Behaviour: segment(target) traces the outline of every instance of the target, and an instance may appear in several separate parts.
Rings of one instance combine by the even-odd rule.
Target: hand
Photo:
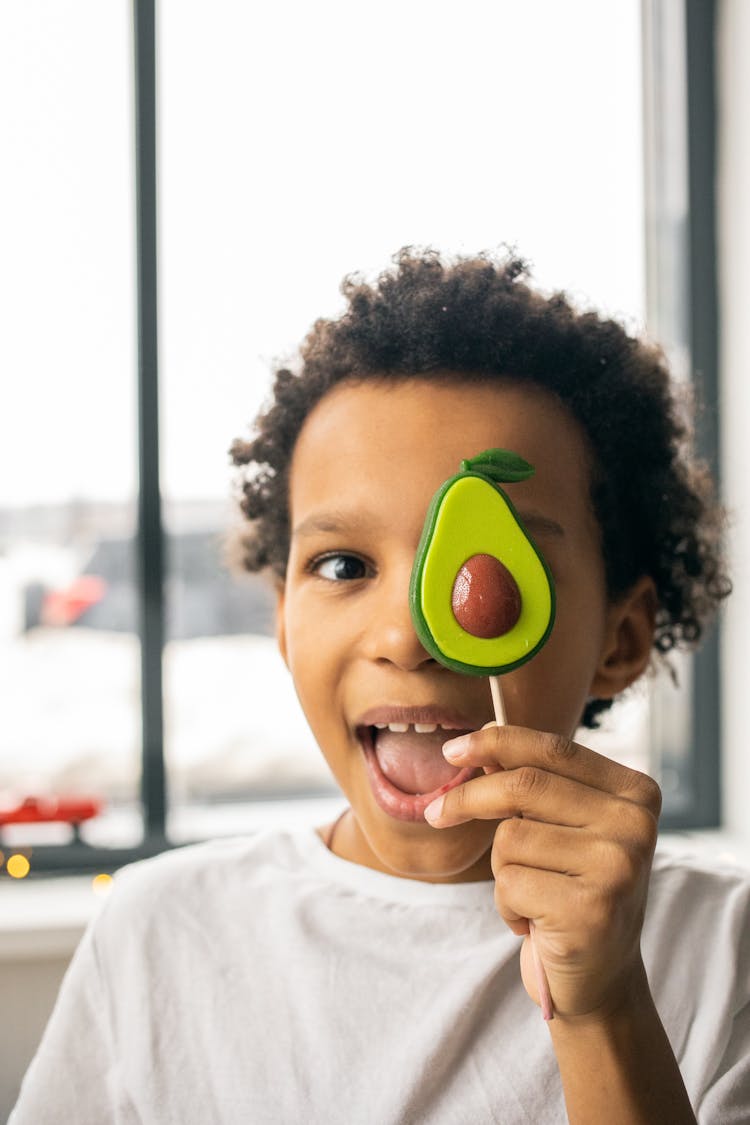
[[[634,982],[642,980],[640,938],[661,802],[660,790],[654,780],[560,736],[512,726],[492,726],[445,744],[444,754],[454,765],[483,767],[486,773],[450,791],[428,808],[425,815],[434,828],[449,828],[475,818],[500,821],[494,836],[491,859],[497,910],[515,934],[529,935],[529,919],[534,921],[536,945],[547,975],[556,1016],[563,1018],[605,1018],[625,1001]],[[521,952],[522,979],[530,997],[540,1003],[528,935]]]

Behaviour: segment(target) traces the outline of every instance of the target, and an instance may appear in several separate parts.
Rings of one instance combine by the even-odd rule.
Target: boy
[[[274,398],[251,441],[233,445],[249,527],[243,546],[243,565],[277,577],[279,642],[307,719],[351,808],[319,834],[294,831],[188,848],[128,870],[80,947],[12,1121],[270,1122],[692,1122],[745,1121],[750,1110],[750,1048],[746,878],[653,858],[660,801],[654,781],[590,751],[573,737],[648,669],[652,653],[695,641],[728,588],[718,547],[720,518],[704,471],[688,461],[682,424],[659,356],[615,325],[529,290],[519,261],[468,260],[445,266],[436,255],[405,252],[375,286],[347,282],[348,309],[339,320],[317,322],[304,344],[299,372],[278,371]],[[410,573],[429,500],[462,459],[491,447],[510,448],[536,467],[531,479],[505,487],[556,580],[557,615],[549,641],[532,660],[502,678],[509,726],[495,727],[487,681],[451,672],[428,656],[415,635],[407,602]],[[539,1017],[535,952],[543,964],[555,1009],[549,1024]]]

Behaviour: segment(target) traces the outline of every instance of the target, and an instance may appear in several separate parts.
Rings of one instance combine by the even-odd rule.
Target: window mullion
[[[163,568],[164,570],[159,458],[157,287],[157,260],[155,10],[154,0],[133,0],[134,25],[137,282],[139,483],[137,536],[139,621],[141,650],[142,732],[142,767],[141,788],[145,836],[151,839],[165,835],[166,789],[163,749],[163,704],[162,661],[165,627]]]
[[[717,239],[716,178],[716,0],[686,0],[686,41],[689,214],[689,272],[688,323],[692,369],[699,382],[700,396],[706,407],[696,421],[698,450],[710,465],[715,479],[719,480]],[[692,759],[696,825],[710,827],[720,824],[720,749],[721,743],[719,626],[714,628],[695,658],[692,699],[693,751]]]

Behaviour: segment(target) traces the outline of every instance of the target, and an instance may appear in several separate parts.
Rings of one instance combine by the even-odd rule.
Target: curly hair
[[[240,565],[252,573],[269,568],[283,580],[289,548],[288,471],[296,440],[309,413],[330,389],[347,380],[451,379],[485,383],[500,380],[534,384],[554,394],[577,420],[587,437],[592,466],[591,502],[600,526],[608,595],[615,601],[642,575],[651,575],[656,586],[657,607],[654,648],[662,657],[675,647],[694,648],[730,588],[722,551],[723,516],[707,466],[693,456],[690,401],[673,385],[661,350],[627,333],[617,321],[574,309],[563,292],[545,296],[530,286],[525,262],[513,254],[442,260],[437,252],[406,247],[394,257],[394,266],[370,285],[358,276],[347,277],[340,288],[348,306],[339,318],[317,320],[302,344],[296,372],[284,365],[276,371],[271,406],[259,415],[251,440],[236,439],[229,452],[238,472],[238,499],[246,521],[238,544]],[[609,700],[589,700],[582,722],[596,727],[598,715],[612,704]]]

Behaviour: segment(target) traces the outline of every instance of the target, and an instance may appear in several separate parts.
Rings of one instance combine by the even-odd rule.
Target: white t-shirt
[[[384,875],[333,856],[311,829],[194,845],[124,869],[99,915],[80,943],[11,1120],[12,1125],[222,1125],[240,1123],[287,1125],[469,1125],[565,1122],[559,1075],[546,1024],[522,987],[519,971],[519,944],[495,911],[491,882],[441,886]],[[750,880],[738,871],[717,872],[662,855],[655,860],[642,946],[652,989],[701,1124],[750,1122]]]

